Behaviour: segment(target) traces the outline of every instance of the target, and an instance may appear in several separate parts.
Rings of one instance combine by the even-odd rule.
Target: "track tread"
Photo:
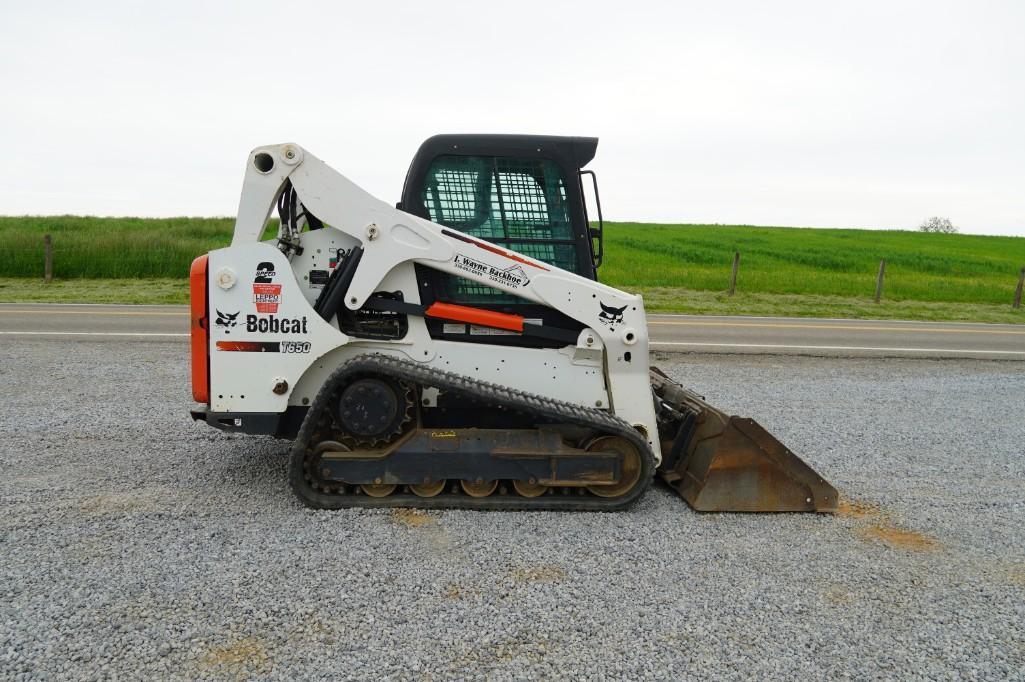
[[[649,445],[637,430],[620,418],[607,412],[561,401],[445,371],[386,355],[368,354],[347,361],[332,373],[312,403],[290,453],[288,478],[291,489],[308,506],[319,509],[408,507],[432,509],[551,510],[607,511],[624,509],[636,501],[651,484],[655,469],[654,456]],[[534,498],[526,498],[513,494],[474,498],[466,495],[443,492],[436,497],[425,498],[409,493],[401,493],[382,498],[351,494],[327,494],[311,489],[305,477],[305,462],[312,445],[311,441],[329,418],[329,403],[348,377],[367,372],[381,374],[473,398],[497,407],[528,413],[542,419],[595,429],[603,435],[618,435],[635,443],[642,455],[642,473],[637,485],[622,497],[609,499],[589,495],[544,495]]]

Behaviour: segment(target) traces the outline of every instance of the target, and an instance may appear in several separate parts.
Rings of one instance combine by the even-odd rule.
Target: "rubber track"
[[[294,492],[307,506],[324,509],[352,507],[380,508],[395,507],[411,507],[427,509],[545,510],[610,511],[624,509],[636,501],[651,484],[655,470],[654,456],[649,445],[639,432],[622,419],[603,411],[552,399],[424,366],[416,363],[384,355],[363,355],[348,361],[332,373],[311,405],[290,454],[289,483]],[[401,485],[388,497],[376,498],[363,494],[325,494],[312,489],[306,482],[304,464],[313,443],[308,442],[317,433],[331,428],[329,403],[351,376],[367,374],[384,375],[476,399],[490,407],[499,406],[536,416],[538,420],[582,426],[596,430],[599,436],[621,436],[635,444],[642,456],[642,469],[636,486],[619,498],[602,498],[586,492],[581,496],[574,490],[565,496],[559,491],[534,498],[521,497],[513,492],[502,496],[498,491],[487,497],[477,498],[461,493],[451,493],[452,481],[446,483],[446,490],[435,497],[427,498],[404,492]]]

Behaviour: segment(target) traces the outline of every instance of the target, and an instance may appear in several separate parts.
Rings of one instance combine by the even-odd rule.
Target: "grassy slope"
[[[1018,269],[1025,264],[1025,238],[960,235],[936,235],[907,232],[692,225],[607,224],[606,259],[601,271],[602,282],[644,294],[650,310],[730,314],[804,315],[1025,322],[1025,311],[1010,309]],[[193,256],[229,242],[232,223],[230,218],[110,219],[75,217],[0,218],[0,243],[5,256],[0,261],[0,300],[183,303],[188,299],[184,277]],[[56,283],[43,289],[40,284],[43,233],[54,235]],[[874,305],[871,300],[879,258],[888,259],[884,304]],[[737,297],[725,298],[733,250],[742,254]]]
[[[671,312],[695,314],[748,315],[882,319],[955,320],[980,322],[1025,324],[1025,309],[1015,311],[1008,305],[905,301],[884,301],[877,306],[868,298],[783,294],[740,293],[731,298],[722,293],[668,288],[641,287],[632,290],[643,295],[649,312]],[[24,278],[0,278],[0,302],[128,303],[135,304],[188,304],[188,284],[182,278],[57,280],[45,287],[40,280]]]
[[[644,296],[646,308],[649,312],[667,312],[695,314],[878,319],[954,321],[1018,324],[1025,324],[1025,309],[1015,310],[1009,305],[947,302],[900,301],[884,300],[877,305],[868,297],[854,298],[850,297],[791,294],[738,293],[732,298],[720,292],[713,292],[643,287],[633,290]]]
[[[44,234],[52,234],[54,251],[54,273],[61,278],[113,278],[186,277],[193,257],[212,249],[225,246],[230,242],[233,218],[180,218],[158,219],[58,216],[54,217],[0,217],[0,239],[5,255],[0,264],[0,277],[40,277],[42,273]]]
[[[1025,265],[1025,238],[930,234],[912,232],[723,226],[679,226],[620,223],[608,225],[603,279],[621,288],[665,287],[707,291],[726,291],[733,251],[742,253],[737,291],[782,294],[808,294],[848,297],[870,297],[874,294],[875,279],[880,259],[887,259],[885,294],[887,300],[1011,304],[1019,269]]]
[[[0,302],[49,303],[110,303],[133,304],[188,304],[188,282],[182,278],[112,279],[86,279],[54,280],[50,285],[37,278],[0,278]]]

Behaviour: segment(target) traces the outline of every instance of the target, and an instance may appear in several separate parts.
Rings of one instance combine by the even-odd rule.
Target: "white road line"
[[[1025,356],[1025,351],[987,350],[967,349],[925,348],[872,347],[808,345],[770,344],[722,343],[650,341],[649,346],[719,347],[724,348],[753,348],[776,349],[815,350],[859,351],[934,353],[1000,354]]]
[[[70,332],[38,331],[0,331],[0,335],[46,336],[97,336],[120,337],[186,337],[191,336],[187,333],[153,333],[131,332]]]

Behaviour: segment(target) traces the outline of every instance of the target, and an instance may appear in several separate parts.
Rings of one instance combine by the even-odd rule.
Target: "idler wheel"
[[[615,484],[598,486],[587,486],[587,490],[598,497],[609,498],[618,497],[628,492],[638,483],[642,467],[641,454],[632,442],[619,436],[605,436],[594,439],[585,449],[589,452],[610,451],[620,454],[620,479]]]

